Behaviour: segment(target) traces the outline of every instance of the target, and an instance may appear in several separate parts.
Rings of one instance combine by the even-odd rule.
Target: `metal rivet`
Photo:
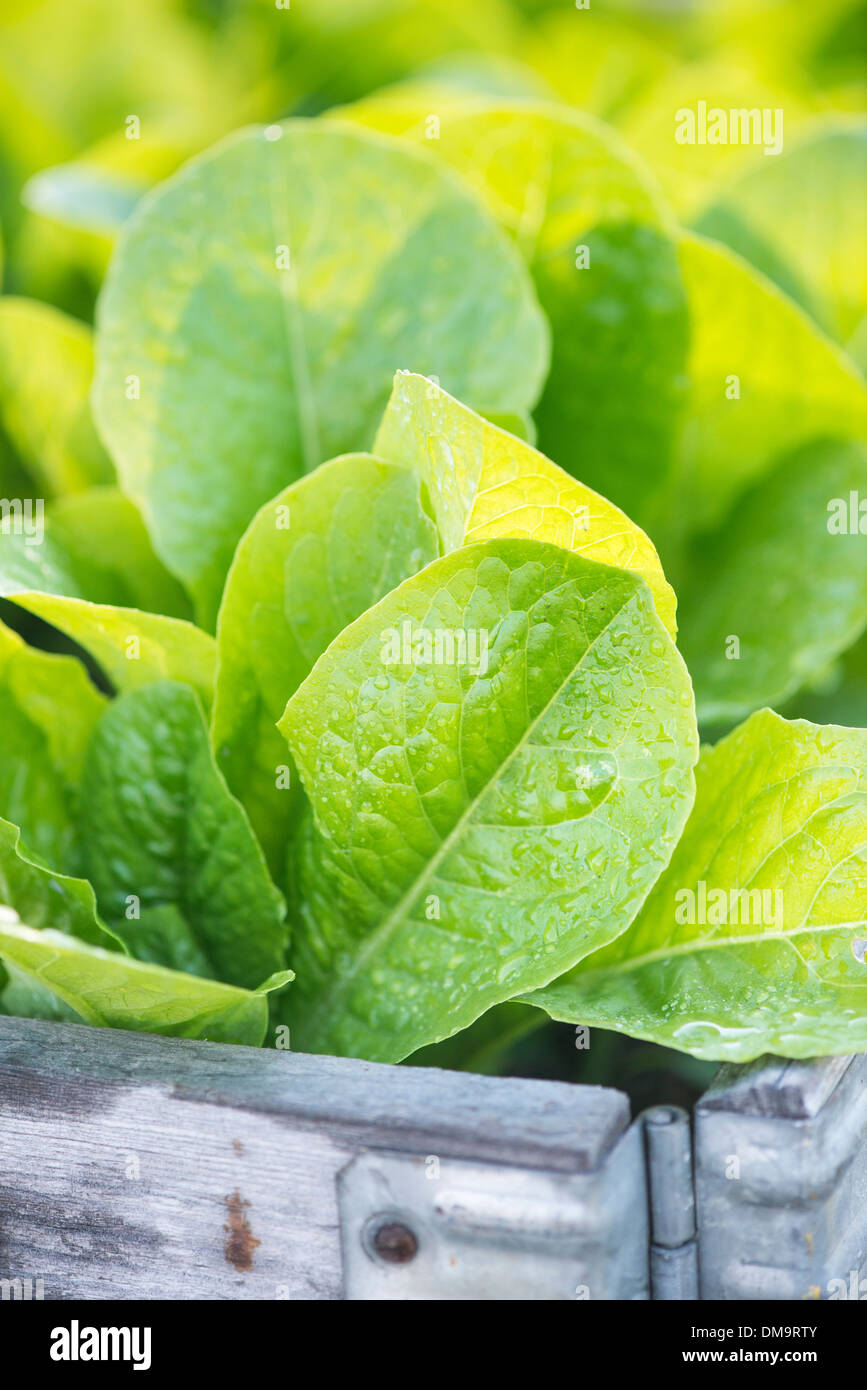
[[[418,1249],[418,1241],[412,1230],[402,1223],[393,1221],[382,1224],[375,1232],[372,1241],[373,1249],[380,1258],[389,1263],[406,1263],[414,1258]]]

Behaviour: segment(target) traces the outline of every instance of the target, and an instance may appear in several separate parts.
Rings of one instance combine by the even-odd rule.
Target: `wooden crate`
[[[695,1299],[867,1297],[867,1056],[791,1064],[768,1058],[748,1068],[725,1068],[696,1109],[693,1126],[683,1111],[659,1106],[633,1121],[626,1096],[606,1088],[408,1068],[0,1017],[0,1298],[93,1299]]]
[[[647,1235],[640,1139],[624,1095],[602,1088],[493,1078],[5,1018],[0,1019],[0,1278],[42,1280],[45,1298],[337,1299],[344,1297],[427,1297],[441,1282],[441,1297],[647,1297]],[[400,1265],[367,1253],[370,1221],[393,1214],[397,1198],[388,1185],[415,1185],[415,1210],[403,1212],[420,1246],[412,1261]],[[390,1162],[383,1176],[370,1161]]]

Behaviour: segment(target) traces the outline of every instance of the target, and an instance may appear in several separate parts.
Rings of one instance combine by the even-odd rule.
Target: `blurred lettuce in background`
[[[859,0],[828,0],[819,7],[774,0],[405,0],[151,0],[146,6],[120,7],[110,0],[7,0],[0,15],[0,214],[5,260],[0,308],[0,450],[7,493],[31,476],[51,499],[116,480],[89,418],[90,322],[114,242],[141,197],[191,157],[241,126],[293,117],[333,117],[402,138],[457,172],[517,243],[552,331],[552,366],[529,428],[549,456],[622,507],[652,534],[680,597],[683,641],[706,727],[724,728],[764,702],[780,705],[809,691],[850,711],[855,665],[843,659],[867,621],[855,547],[846,548],[845,582],[836,569],[844,547],[813,536],[811,517],[817,480],[857,488],[863,480],[865,413],[861,376],[867,356],[867,209],[864,45],[867,11]],[[676,112],[708,107],[780,112],[782,150],[770,156],[760,143],[680,143],[675,137]],[[781,576],[785,551],[804,557],[802,591],[795,573],[785,625],[743,596]],[[736,675],[721,651],[728,632],[744,632],[765,654]],[[735,408],[718,383],[731,379],[744,388]],[[593,278],[575,274],[581,247],[593,261]]]
[[[153,0],[132,8],[103,0],[6,0],[0,12],[0,218],[6,243],[5,290],[49,300],[82,316],[89,314],[113,236],[141,193],[197,151],[246,122],[314,114],[410,78],[435,100],[451,94],[551,100],[591,113],[612,124],[650,165],[683,220],[710,218],[709,226],[743,253],[757,240],[765,272],[775,263],[760,226],[803,173],[796,160],[756,203],[748,166],[763,163],[755,149],[731,146],[715,153],[713,179],[736,184],[720,208],[702,148],[676,145],[671,138],[671,112],[701,96],[721,106],[785,106],[787,140],[819,117],[858,111],[863,99],[865,9],[854,0],[826,0],[821,6],[802,6],[790,0],[595,1],[585,9],[563,0],[276,0]],[[131,138],[130,116],[138,119],[137,138]],[[847,159],[835,145],[831,161]]]

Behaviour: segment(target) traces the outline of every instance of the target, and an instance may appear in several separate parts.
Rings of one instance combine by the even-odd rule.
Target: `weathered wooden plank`
[[[597,1169],[629,1124],[628,1101],[618,1093],[597,1088],[412,1069],[4,1018],[0,1020],[0,1278],[42,1278],[47,1298],[339,1298],[343,1286],[335,1176],[366,1146],[576,1173]]]
[[[702,1099],[702,1107],[707,1110],[726,1110],[747,1114],[796,1119],[807,1119],[817,1114],[855,1060],[854,1056],[839,1056],[802,1061],[763,1057],[746,1066],[724,1065],[717,1074],[711,1086]]]
[[[156,1085],[177,1098],[288,1117],[298,1124],[354,1131],[355,1143],[382,1142],[399,1134],[402,1146],[424,1149],[433,1134],[449,1142],[451,1154],[574,1171],[594,1169],[630,1120],[626,1096],[603,1087],[500,1078],[422,1068],[404,1068],[355,1060],[160,1038],[147,1035],[7,1018],[0,1020],[0,1106],[21,1087],[19,1102],[78,1111],[102,1104],[101,1097],[117,1087]]]

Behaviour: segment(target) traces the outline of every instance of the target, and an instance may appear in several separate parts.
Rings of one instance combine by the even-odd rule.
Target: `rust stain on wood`
[[[243,1154],[243,1144],[238,1138],[234,1138],[232,1141],[233,1148],[238,1155]]]
[[[253,1236],[247,1213],[250,1203],[242,1198],[238,1189],[225,1198],[229,1218],[224,1228],[227,1234],[225,1245],[225,1259],[239,1272],[249,1271],[252,1267],[254,1250],[261,1242]]]

